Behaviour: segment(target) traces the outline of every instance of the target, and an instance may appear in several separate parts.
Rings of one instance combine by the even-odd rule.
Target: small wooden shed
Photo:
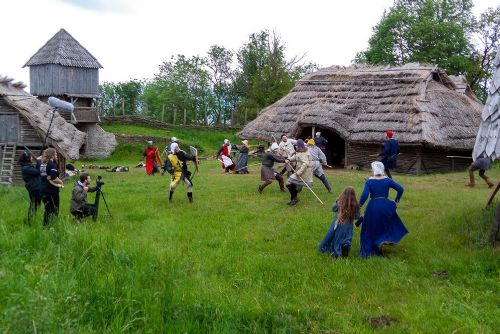
[[[25,150],[25,146],[35,154],[40,154],[46,138],[46,146],[54,147],[58,152],[60,171],[64,171],[65,159],[72,162],[79,159],[80,149],[85,144],[86,134],[76,129],[74,125],[70,124],[53,108],[24,91],[25,86],[21,83],[14,83],[12,79],[0,76],[0,184],[7,185],[22,183],[20,169],[17,164],[20,154]]]
[[[462,78],[451,77],[434,65],[409,64],[398,67],[377,67],[356,65],[348,67],[336,66],[319,70],[299,80],[289,94],[260,112],[257,118],[246,125],[238,135],[242,138],[271,141],[273,136],[278,139],[283,134],[298,138],[305,138],[320,130],[329,142],[326,152],[329,163],[341,167],[356,165],[367,168],[377,156],[385,139],[385,131],[392,130],[396,133],[395,138],[400,142],[402,155],[398,158],[398,171],[412,173],[438,172],[464,168],[471,163],[471,159],[455,159],[448,156],[459,156],[470,157],[481,118],[482,105]]]

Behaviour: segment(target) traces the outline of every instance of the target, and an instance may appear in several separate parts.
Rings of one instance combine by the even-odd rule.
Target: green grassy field
[[[406,188],[398,210],[410,232],[397,247],[387,248],[387,257],[362,259],[355,254],[359,248],[359,229],[355,231],[353,250],[348,259],[334,260],[317,252],[317,246],[329,226],[332,216],[330,208],[337,195],[348,185],[354,186],[359,197],[367,173],[341,170],[328,171],[327,176],[334,188],[330,195],[317,181],[314,188],[326,204],[321,206],[308,191],[301,192],[301,202],[295,207],[287,207],[288,195],[280,192],[275,182],[261,196],[256,191],[260,180],[257,166],[247,175],[224,175],[216,161],[204,161],[194,179],[194,204],[188,204],[183,184],[178,188],[172,205],[167,204],[168,176],[146,176],[144,170],[132,168],[129,173],[112,173],[89,171],[94,179],[99,173],[105,182],[104,190],[113,218],[108,217],[103,205],[97,223],[88,220],[76,225],[68,214],[71,179],[61,193],[61,215],[49,230],[39,227],[42,212],[38,212],[38,223],[30,226],[23,223],[28,204],[24,187],[0,188],[0,333],[104,333],[108,332],[155,333],[372,333],[497,333],[500,326],[500,251],[489,247],[486,242],[493,212],[481,210],[489,192],[483,182],[473,189],[465,188],[466,173],[440,174],[417,177],[397,174],[395,178]],[[104,163],[133,166],[137,160],[136,155],[128,156],[123,148]],[[500,179],[500,168],[488,172],[496,179]]]

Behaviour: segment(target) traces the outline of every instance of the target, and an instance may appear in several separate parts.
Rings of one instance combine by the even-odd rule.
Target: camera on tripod
[[[101,176],[97,176],[96,185],[97,188],[99,189],[105,184],[103,180],[102,182],[102,178]]]
[[[94,221],[97,219],[98,215],[100,198],[101,196],[103,200],[110,217],[112,218],[112,216],[105,198],[104,196],[104,192],[102,190],[102,186],[105,184],[101,176],[97,176],[96,183],[96,191],[95,202],[94,207],[95,205],[95,210],[93,215],[93,219]]]

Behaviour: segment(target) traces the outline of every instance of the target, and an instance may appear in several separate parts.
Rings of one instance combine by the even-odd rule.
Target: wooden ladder
[[[6,143],[0,146],[1,150],[0,171],[0,184],[7,185],[11,185],[13,182],[13,176],[15,161],[16,143]]]

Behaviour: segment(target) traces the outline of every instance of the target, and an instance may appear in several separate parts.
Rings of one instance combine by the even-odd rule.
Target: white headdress
[[[277,150],[279,146],[278,145],[276,142],[273,142],[270,147],[270,148],[272,151]]]
[[[170,148],[172,153],[175,153],[176,149],[180,148],[179,147],[179,145],[178,144],[174,142],[174,143],[171,144]]]
[[[371,167],[373,172],[373,175],[385,175],[384,172],[384,165],[382,162],[378,161],[375,161],[371,163]]]
[[[228,139],[224,139],[224,144],[228,144],[229,142],[229,140]]]
[[[171,142],[174,143],[172,142],[176,142],[179,140],[175,137],[171,137]]]

